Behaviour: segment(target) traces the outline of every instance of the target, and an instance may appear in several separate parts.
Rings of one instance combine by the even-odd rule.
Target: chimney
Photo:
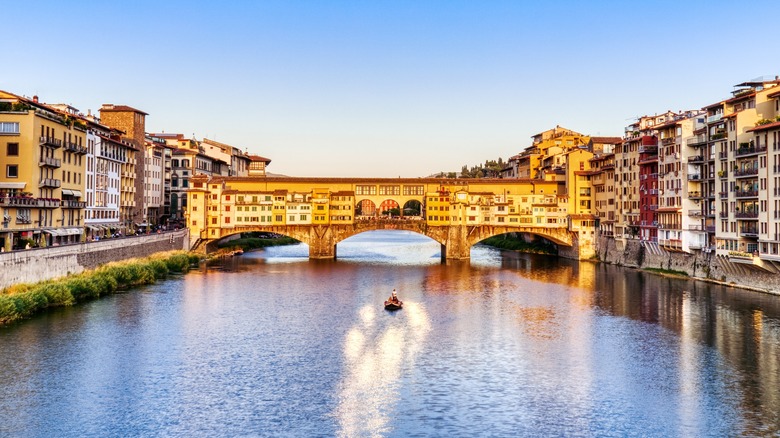
[[[36,95],[33,96],[33,101],[34,103],[38,103],[39,101],[38,96]]]

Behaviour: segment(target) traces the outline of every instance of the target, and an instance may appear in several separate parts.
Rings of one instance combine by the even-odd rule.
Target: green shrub
[[[154,256],[147,258],[111,263],[92,271],[59,279],[32,284],[17,284],[4,289],[0,295],[0,325],[27,317],[48,307],[67,306],[116,292],[120,287],[127,288],[137,285],[154,283],[157,279],[164,278],[171,272],[187,272],[190,266],[201,259],[198,255],[180,251],[175,251]]]

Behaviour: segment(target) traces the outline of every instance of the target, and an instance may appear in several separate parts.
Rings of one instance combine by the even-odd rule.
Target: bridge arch
[[[377,207],[375,203],[370,199],[365,198],[356,201],[356,205],[355,212],[356,216],[376,216]]]

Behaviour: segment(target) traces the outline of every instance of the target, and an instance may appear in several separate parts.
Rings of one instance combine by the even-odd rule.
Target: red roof
[[[271,160],[267,158],[261,157],[263,156],[249,154],[248,156],[252,162],[264,162],[267,164],[271,162]]]
[[[100,109],[101,112],[134,112],[139,113],[145,115],[149,114],[139,110],[126,105],[103,104],[103,105]]]
[[[748,129],[747,128],[747,132],[761,131],[768,130],[776,128],[780,128],[780,121],[775,122],[761,125]]]
[[[622,138],[620,137],[591,137],[591,141],[594,143],[613,144],[621,144],[622,142]]]

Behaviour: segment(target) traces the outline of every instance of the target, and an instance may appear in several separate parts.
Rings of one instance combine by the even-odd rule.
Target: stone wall
[[[680,252],[670,252],[662,249],[656,244],[632,240],[620,241],[607,237],[599,237],[597,241],[597,256],[600,261],[621,266],[636,268],[654,268],[684,272],[693,278],[727,284],[754,290],[780,295],[780,275],[751,266],[730,262],[727,257],[717,256],[713,253],[700,253],[691,254]]]
[[[189,249],[189,232],[186,229],[159,234],[105,240],[80,244],[0,253],[0,289],[17,283],[31,283],[43,280],[61,277],[95,268],[105,263],[139,257],[144,257],[158,252]]]

